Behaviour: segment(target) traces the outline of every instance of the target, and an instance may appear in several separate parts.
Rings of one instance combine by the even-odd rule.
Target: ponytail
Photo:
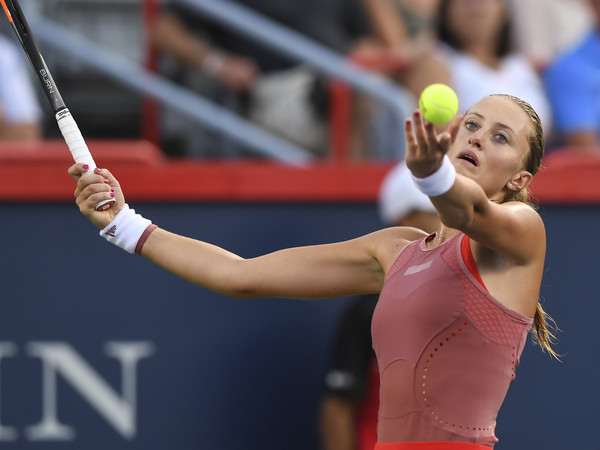
[[[529,144],[529,150],[525,162],[525,169],[533,175],[535,175],[541,165],[544,151],[544,134],[540,118],[530,104],[514,96],[500,94],[500,96],[513,101],[516,104],[528,115],[531,125],[531,132],[528,138]],[[553,357],[560,361],[559,356],[552,347],[556,343],[557,339],[555,333],[560,330],[552,317],[546,313],[538,301],[533,325],[535,333],[534,338],[543,350],[546,351]],[[530,202],[527,188],[514,192],[509,192],[502,202],[515,201],[520,201],[536,209],[536,206]]]
[[[552,345],[556,344],[557,339],[555,333],[555,332],[559,330],[555,322],[544,310],[538,301],[536,312],[534,318],[534,328],[535,332],[534,339],[539,344],[543,351],[547,351],[550,355],[560,361],[559,355],[553,350]]]

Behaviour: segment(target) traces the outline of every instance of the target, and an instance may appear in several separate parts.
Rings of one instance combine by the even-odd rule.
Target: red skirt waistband
[[[456,442],[402,442],[398,443],[377,443],[374,450],[490,450],[491,447],[479,444]]]

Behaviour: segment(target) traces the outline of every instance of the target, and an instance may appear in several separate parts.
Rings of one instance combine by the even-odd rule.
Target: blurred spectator
[[[30,71],[26,64],[26,60],[18,47],[4,35],[0,34],[0,90],[0,140],[20,140],[39,139],[42,135],[41,116],[42,112],[31,80]]]
[[[514,34],[517,48],[521,51],[540,68],[544,67],[560,53],[581,39],[587,32],[593,24],[588,5],[586,0],[510,0],[513,21],[515,26]]]
[[[354,298],[344,312],[337,328],[332,350],[330,365],[325,381],[326,392],[322,403],[320,428],[323,450],[372,450],[377,440],[377,427],[379,400],[379,374],[371,337],[371,320],[379,295],[366,295]],[[426,195],[417,190],[405,165],[402,161],[386,175],[380,191],[379,202],[380,214],[385,224],[416,227],[429,232],[436,231],[440,224],[436,211]]]
[[[459,97],[459,112],[464,112],[480,98],[493,93],[511,94],[529,102],[540,116],[546,132],[550,131],[552,118],[551,111],[542,81],[531,61],[516,51],[513,42],[511,16],[507,0],[441,0],[437,21],[439,45],[434,61],[426,68],[427,72],[420,72],[421,89],[434,82],[443,82],[453,87]]]
[[[330,363],[330,368],[326,376],[326,393],[321,406],[320,430],[323,450],[372,450],[377,440],[376,432],[379,402],[379,375],[371,338],[371,320],[378,298],[377,294],[355,297],[344,312],[337,328]]]
[[[423,49],[430,45],[435,40],[434,29],[434,18],[440,0],[364,0],[375,34],[385,49],[397,52],[409,59],[416,53],[416,49]]]
[[[172,76],[184,84],[195,89],[200,93],[235,110],[260,125],[319,155],[326,151],[326,124],[324,119],[327,108],[327,92],[313,70],[245,36],[211,22],[182,2],[173,0],[167,2],[155,28],[154,41],[159,50],[171,57]],[[368,21],[360,0],[309,0],[300,2],[293,0],[239,0],[237,2],[334,50],[344,54],[370,34]],[[187,153],[192,155],[203,146],[206,153],[206,142],[189,142]],[[181,119],[174,119],[180,128],[182,124]],[[163,66],[165,73],[170,71]]]
[[[409,65],[398,81],[417,98],[425,87],[433,83],[446,83],[455,89],[459,100],[459,112],[463,113],[480,98],[496,93],[512,94],[529,102],[540,116],[545,130],[549,135],[552,125],[552,113],[541,78],[532,62],[513,48],[511,13],[508,0],[440,0],[435,16],[437,42],[433,50],[411,60]],[[373,113],[374,145],[385,147],[377,152],[389,153],[388,148],[399,147],[404,140],[402,122],[389,108],[380,108]],[[394,21],[398,30],[406,29],[405,18],[397,14],[388,16],[388,28]]]
[[[431,234],[439,228],[440,222],[436,211],[428,197],[418,190],[404,161],[398,163],[388,172],[383,181],[379,193],[378,204],[380,217],[385,224],[419,228]]]
[[[397,70],[391,73],[400,83],[406,84],[402,76],[411,72],[404,70],[416,63],[427,54],[431,52],[436,40],[435,29],[435,19],[440,0],[363,0],[366,6],[374,32],[380,45],[381,56],[398,61]]]
[[[352,127],[351,154],[355,159],[376,159],[396,161],[403,158],[405,142],[403,128],[398,126],[417,106],[417,93],[412,88],[411,75],[413,66],[428,58],[435,44],[434,20],[439,0],[362,0],[368,12],[375,39],[373,46],[364,47],[353,54],[353,58],[372,70],[378,71],[398,84],[398,88],[403,94],[397,99],[403,111],[394,111],[388,106],[379,102],[375,102],[369,97],[357,95],[354,107],[354,114]]]
[[[595,19],[595,26],[582,40],[557,59],[549,68],[545,74],[546,85],[555,115],[555,131],[559,137],[560,144],[592,149],[600,146],[600,0],[588,0]]]

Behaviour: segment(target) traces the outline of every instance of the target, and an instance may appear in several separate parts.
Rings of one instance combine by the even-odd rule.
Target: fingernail
[[[111,197],[115,197],[115,193],[113,192],[111,192],[110,195]]]
[[[102,172],[102,169],[98,168],[96,168],[95,171],[98,172]]]
[[[114,189],[110,189],[112,190],[110,191],[114,193],[115,192]]]
[[[84,167],[82,168],[86,170],[89,169],[89,165],[85,164],[81,167]]]
[[[108,184],[109,182],[109,180],[108,179],[104,179],[104,183]]]

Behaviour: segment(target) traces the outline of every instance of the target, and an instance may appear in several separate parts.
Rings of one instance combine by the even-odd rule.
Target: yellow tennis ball
[[[429,122],[433,124],[443,124],[448,122],[458,113],[458,99],[456,93],[447,85],[438,83],[430,85],[424,89],[420,97],[419,103],[419,107],[422,117]]]

